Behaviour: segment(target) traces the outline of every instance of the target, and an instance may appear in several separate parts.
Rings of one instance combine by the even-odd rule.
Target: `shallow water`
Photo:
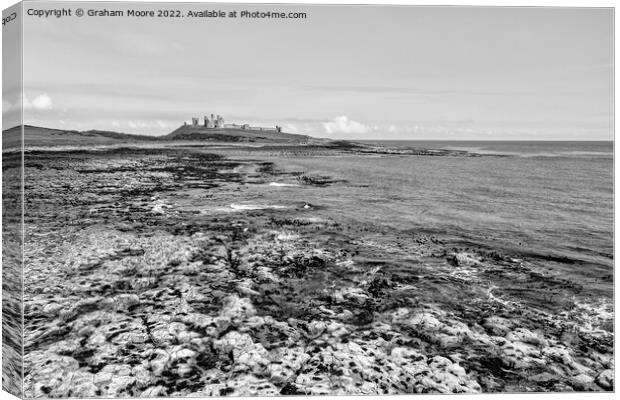
[[[280,185],[298,183],[294,175],[282,177],[277,183],[281,186],[261,185],[246,188],[247,202],[267,204],[312,204],[314,215],[368,225],[390,237],[413,231],[435,234],[455,246],[493,251],[525,259],[536,267],[555,275],[568,277],[583,284],[583,295],[611,300],[613,269],[613,161],[607,154],[608,144],[562,144],[558,146],[500,143],[489,150],[528,154],[574,151],[580,154],[571,156],[505,156],[459,157],[374,156],[271,158],[278,167],[287,172],[302,172],[311,176],[329,176],[340,182],[322,187],[313,186],[289,187]],[[543,307],[546,300],[532,292],[531,304]],[[582,153],[594,151],[605,155],[586,156]],[[509,286],[509,282],[495,281],[503,287]]]
[[[325,206],[333,213],[401,229],[421,227],[480,244],[515,248],[520,251],[554,255],[608,266],[612,264],[613,240],[613,159],[606,156],[585,157],[581,155],[572,157],[480,157],[472,158],[450,157],[348,157],[344,158],[320,157],[273,160],[287,170],[302,170],[319,175],[324,174],[345,180],[347,184],[312,189],[303,200]],[[274,201],[297,191],[278,188],[271,192]]]
[[[591,142],[583,141],[366,141],[370,143],[393,147],[412,148],[441,149],[465,151],[479,154],[515,156],[522,157],[582,157],[613,158],[613,141],[595,141]]]

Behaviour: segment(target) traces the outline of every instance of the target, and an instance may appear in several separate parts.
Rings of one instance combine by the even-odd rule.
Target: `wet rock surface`
[[[578,283],[541,269],[536,261],[481,249],[456,247],[431,233],[411,231],[385,233],[368,225],[315,214],[320,206],[304,208],[303,198],[296,204],[273,207],[233,207],[252,185],[260,185],[278,178],[296,184],[298,175],[279,172],[270,164],[256,160],[234,160],[189,149],[120,149],[29,154],[26,167],[25,386],[28,397],[207,396],[326,394],[468,393],[518,391],[613,390],[613,344],[611,295],[590,298]],[[303,180],[305,189],[318,190],[324,185],[348,184],[322,177]]]

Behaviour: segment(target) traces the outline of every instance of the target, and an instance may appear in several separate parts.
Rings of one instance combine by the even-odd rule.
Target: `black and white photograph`
[[[425,6],[410,4],[305,4],[27,1],[3,2],[2,179],[2,389],[21,398],[90,398],[449,394],[614,392],[614,7]]]

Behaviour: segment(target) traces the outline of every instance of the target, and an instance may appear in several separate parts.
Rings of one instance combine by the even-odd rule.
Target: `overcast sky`
[[[301,11],[309,14],[306,20],[267,20],[186,18],[172,19],[98,18],[48,18],[26,17],[24,47],[25,123],[69,129],[102,129],[156,135],[168,133],[186,120],[209,113],[222,114],[228,122],[284,126],[286,131],[336,138],[377,139],[471,139],[494,140],[512,139],[611,140],[613,136],[613,12],[609,9],[507,8],[303,6],[255,6],[213,5],[208,9]],[[88,3],[87,8],[127,9],[128,5],[119,3]],[[183,10],[204,10],[206,5],[173,4],[171,8]],[[11,100],[4,100],[3,111],[11,112]],[[138,9],[155,9],[160,7],[135,4]],[[54,8],[62,5],[46,3],[37,8]]]

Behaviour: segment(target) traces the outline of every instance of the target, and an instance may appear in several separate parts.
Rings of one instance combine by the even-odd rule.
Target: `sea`
[[[613,166],[614,162],[613,141],[585,142],[395,141],[372,142],[389,147],[461,150],[480,155],[479,157],[386,155],[367,156],[274,158],[275,164],[288,171],[303,171],[310,175],[329,176],[341,183],[328,186],[307,188],[301,194],[298,188],[283,186],[269,189],[262,200],[278,204],[302,201],[319,206],[317,213],[341,219],[348,219],[398,231],[417,229],[436,234],[460,244],[481,247],[524,256],[564,260],[569,264],[585,265],[601,274],[613,272],[614,230]]]

